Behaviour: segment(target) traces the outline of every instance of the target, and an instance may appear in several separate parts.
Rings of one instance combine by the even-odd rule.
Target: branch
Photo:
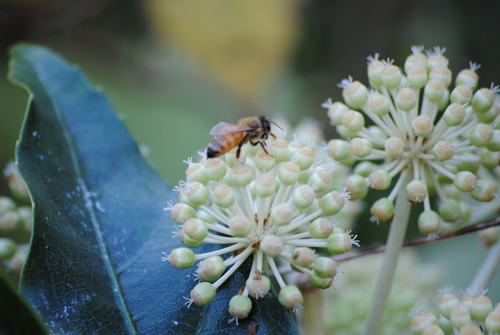
[[[500,226],[500,216],[491,220],[467,226],[461,229],[451,232],[444,233],[440,234],[437,238],[429,239],[426,237],[419,238],[405,242],[403,247],[407,247],[418,246],[432,243],[447,239],[465,235],[496,226]],[[364,256],[383,252],[386,250],[386,246],[384,245],[375,248],[363,251],[351,253],[333,258],[338,261],[344,261],[358,258]]]

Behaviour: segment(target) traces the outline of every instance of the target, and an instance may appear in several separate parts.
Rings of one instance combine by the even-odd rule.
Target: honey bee
[[[211,129],[210,134],[214,136],[207,148],[206,153],[207,158],[219,157],[237,146],[236,158],[239,159],[241,148],[244,144],[248,142],[254,146],[259,144],[266,153],[271,156],[266,150],[264,140],[268,139],[269,135],[276,139],[275,135],[271,133],[271,123],[273,123],[281,129],[277,124],[270,120],[265,116],[261,116],[257,117],[250,117],[244,118],[233,124],[221,122],[216,125]]]

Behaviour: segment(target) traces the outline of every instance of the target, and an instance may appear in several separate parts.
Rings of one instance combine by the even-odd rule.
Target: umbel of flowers
[[[290,310],[300,307],[304,299],[296,286],[286,284],[278,270],[278,262],[290,264],[293,270],[307,274],[313,287],[326,288],[331,286],[337,271],[337,262],[329,257],[315,255],[315,248],[322,248],[331,254],[341,254],[350,250],[355,240],[343,229],[335,225],[332,217],[340,211],[349,195],[333,189],[332,180],[335,173],[333,161],[325,155],[323,163],[319,162],[317,155],[311,146],[278,138],[267,145],[268,154],[258,146],[244,145],[240,158],[236,159],[234,150],[219,158],[203,159],[199,162],[188,161],[187,178],[179,188],[179,202],[168,206],[173,219],[179,224],[178,237],[187,246],[172,250],[164,260],[168,260],[174,267],[185,269],[197,265],[196,272],[199,282],[192,290],[188,302],[201,306],[210,303],[214,298],[217,290],[248,258],[253,263],[244,289],[239,291],[235,287],[235,295],[229,302],[229,313],[237,321],[247,317],[252,307],[252,299],[266,298],[271,286],[269,275],[270,269],[280,287],[279,302]],[[219,250],[197,254],[191,249],[206,243],[221,245]]]
[[[452,73],[448,67],[448,59],[443,55],[444,49],[436,48],[431,52],[423,53],[423,47],[413,47],[402,69],[390,60],[380,61],[377,55],[369,57],[368,74],[371,89],[349,77],[339,85],[343,90],[344,103],[327,101],[323,106],[328,108],[328,114],[337,131],[347,140],[333,139],[326,146],[330,155],[342,163],[351,164],[357,160],[362,162],[355,166],[355,174],[348,178],[345,184],[353,199],[362,199],[367,193],[368,187],[378,190],[392,189],[388,196],[377,200],[370,209],[375,221],[391,221],[394,214],[394,201],[400,189],[406,188],[408,201],[415,203],[423,203],[423,210],[418,221],[420,231],[425,234],[436,233],[442,226],[442,222],[457,223],[464,221],[469,210],[459,197],[449,197],[445,186],[452,183],[461,194],[468,193],[477,201],[488,202],[495,197],[497,190],[494,180],[482,178],[482,171],[498,166],[500,146],[499,99],[496,94],[499,88],[493,86],[478,88],[478,65],[471,63],[470,68],[460,71],[453,82]],[[439,200],[439,207],[433,208],[428,195],[431,191]]]
[[[500,303],[494,306],[490,298],[486,296],[487,290],[476,293],[466,290],[460,299],[450,291],[452,290],[448,288],[440,291],[441,295],[436,306],[439,312],[437,315],[422,308],[415,311],[411,324],[412,333],[417,335],[428,334],[500,334]]]

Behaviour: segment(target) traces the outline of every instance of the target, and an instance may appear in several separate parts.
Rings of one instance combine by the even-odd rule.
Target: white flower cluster
[[[203,159],[199,162],[188,161],[187,178],[179,188],[179,202],[168,206],[173,219],[179,224],[179,238],[188,248],[178,248],[171,251],[164,259],[177,268],[190,268],[197,262],[197,275],[200,281],[193,289],[189,301],[201,306],[213,301],[219,287],[249,258],[252,264],[245,288],[234,296],[229,303],[229,313],[237,321],[247,317],[252,307],[251,298],[258,299],[266,297],[270,289],[269,270],[271,270],[280,287],[279,302],[290,310],[300,307],[303,300],[301,292],[295,285],[287,285],[278,270],[278,262],[289,262],[293,270],[307,274],[312,285],[319,288],[330,288],[336,274],[337,264],[332,258],[316,255],[315,248],[321,248],[332,254],[341,254],[350,250],[353,244],[358,243],[346,231],[335,225],[332,217],[342,209],[349,194],[334,189],[332,181],[335,171],[335,163],[325,155],[324,162],[320,163],[312,147],[295,141],[288,143],[285,139],[278,138],[267,145],[268,154],[258,146],[244,145],[240,158],[236,159],[234,150],[219,158]],[[197,254],[191,249],[207,243],[221,245],[219,250]]]
[[[412,53],[404,63],[404,71],[390,61],[380,61],[378,55],[369,58],[368,75],[371,89],[348,77],[340,85],[345,103],[328,101],[322,105],[328,109],[328,114],[337,131],[348,140],[334,139],[327,143],[328,154],[340,163],[351,164],[360,161],[355,167],[354,174],[346,179],[345,184],[353,199],[365,198],[369,187],[378,190],[392,189],[389,195],[376,201],[370,209],[375,221],[390,221],[394,214],[394,199],[401,188],[406,188],[411,203],[423,203],[423,211],[419,218],[419,230],[425,234],[432,234],[443,228],[444,223],[460,223],[466,220],[469,209],[463,200],[463,193],[468,192],[476,201],[489,202],[497,195],[497,187],[494,179],[488,179],[488,170],[499,165],[500,129],[499,122],[500,100],[497,95],[498,87],[478,88],[477,65],[471,63],[469,69],[464,69],[456,76],[454,88],[451,88],[452,76],[443,49],[437,48],[425,54],[422,47],[412,47]],[[457,196],[451,198],[445,190],[450,183],[459,191]],[[432,208],[429,193],[435,194],[439,201],[439,208]],[[411,180],[407,184],[402,180]]]

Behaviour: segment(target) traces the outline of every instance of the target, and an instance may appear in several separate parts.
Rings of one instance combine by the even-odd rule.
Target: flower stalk
[[[377,334],[381,322],[386,309],[386,305],[392,284],[396,268],[399,255],[403,246],[404,239],[409,220],[411,209],[411,204],[407,199],[407,194],[405,188],[400,188],[396,201],[397,210],[390,228],[383,265],[378,279],[374,294],[362,332],[362,335]],[[411,180],[411,176],[407,174],[405,183]]]

